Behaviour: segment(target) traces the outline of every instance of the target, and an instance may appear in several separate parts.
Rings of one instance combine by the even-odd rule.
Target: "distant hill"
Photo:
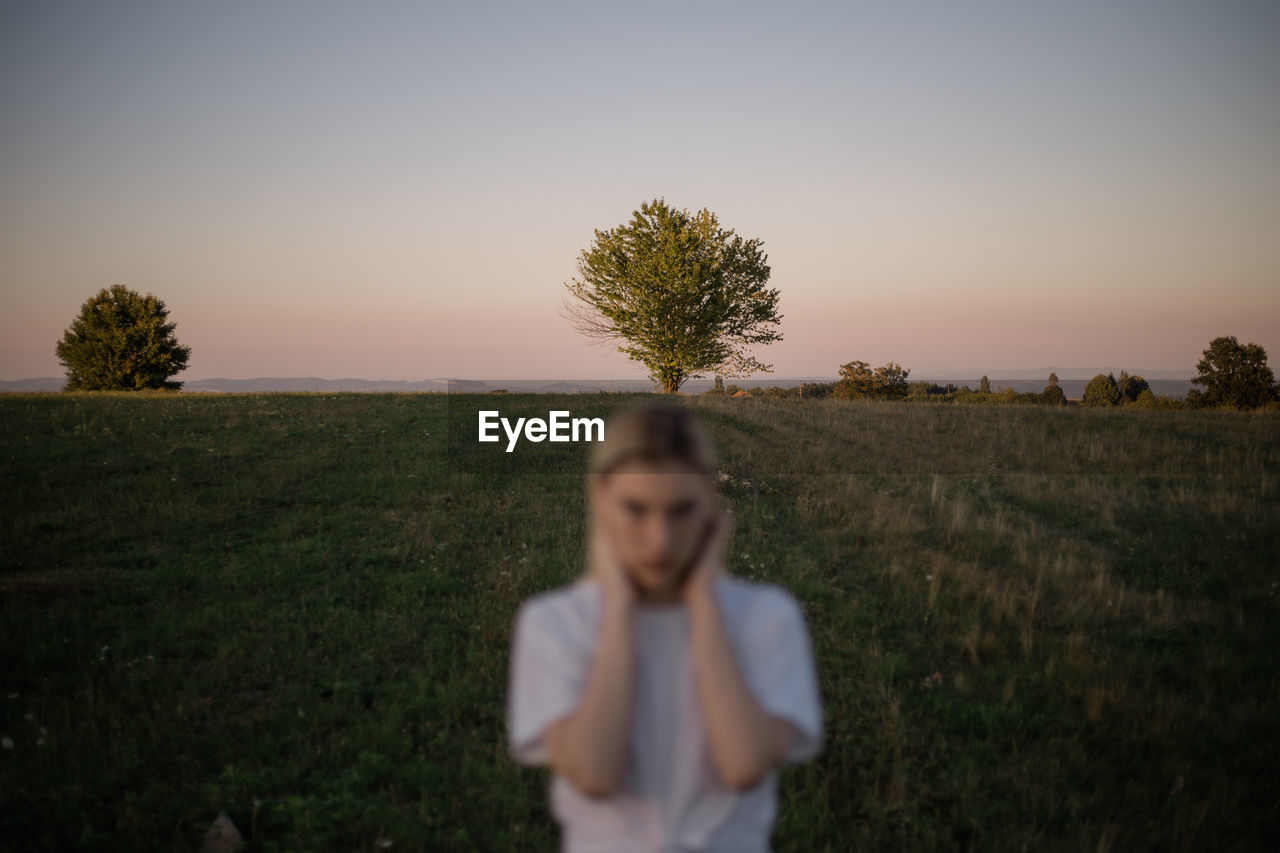
[[[43,377],[18,380],[0,380],[0,392],[22,392],[61,391],[65,383],[65,379],[60,377]]]
[[[642,393],[657,390],[648,379],[559,380],[555,379],[475,380],[440,378],[417,380],[374,380],[355,378],[327,379],[315,377],[261,377],[246,379],[216,378],[184,381],[183,392],[259,393],[266,392],[404,392],[481,393],[504,390],[514,393],[573,393],[616,392]],[[1059,383],[1068,398],[1080,398],[1089,379],[1098,373],[1120,373],[1113,369],[1060,369],[1031,371],[1007,371],[1011,373],[1035,374],[1030,377],[988,374],[992,389],[1011,388],[1019,392],[1040,391],[1046,385],[1049,371],[1061,376]],[[1170,371],[1132,372],[1147,379],[1154,393],[1184,398],[1192,386],[1188,378],[1168,377]],[[744,388],[777,386],[787,388],[804,383],[834,383],[838,377],[764,377],[748,379],[725,379],[725,386],[735,384]],[[0,392],[60,391],[66,381],[61,377],[44,377],[20,380],[0,380]],[[925,381],[978,388],[980,376],[934,375],[908,376],[909,381]],[[682,388],[683,393],[698,394],[714,387],[714,379],[689,379]]]
[[[249,379],[212,378],[184,382],[182,391],[197,392],[268,392],[273,391],[296,392],[351,391],[398,392],[446,391],[451,380],[445,379],[431,379],[415,381],[391,380],[373,380],[357,378],[326,379],[315,377],[262,377]]]

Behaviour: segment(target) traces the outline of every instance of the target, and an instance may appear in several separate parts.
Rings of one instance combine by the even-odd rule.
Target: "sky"
[[[1193,373],[1202,351],[1221,334],[1262,345],[1280,370],[1280,5],[1270,1],[698,3],[286,2],[74,2],[45,0],[0,6],[0,380],[63,375],[53,348],[86,299],[115,282],[162,298],[192,359],[178,380],[288,376],[336,378],[645,378],[643,365],[578,333],[560,311],[579,257],[599,231],[625,224],[644,200],[715,213],[723,227],[762,241],[779,299],[781,341],[749,350],[781,377],[835,377],[847,361],[896,362],[919,376],[1085,365]]]

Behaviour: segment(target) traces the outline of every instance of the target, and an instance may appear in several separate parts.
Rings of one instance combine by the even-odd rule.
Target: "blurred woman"
[[[789,593],[777,585],[745,581],[726,572],[725,553],[734,517],[717,489],[715,452],[708,433],[686,408],[674,404],[654,403],[622,410],[607,421],[604,441],[593,446],[586,481],[589,541],[585,575],[568,585],[523,601],[515,620],[508,699],[508,746],[515,761],[552,768],[551,808],[561,828],[562,849],[574,853],[593,851],[767,851],[776,813],[776,766],[815,758],[823,742],[823,722],[808,633],[800,607]]]

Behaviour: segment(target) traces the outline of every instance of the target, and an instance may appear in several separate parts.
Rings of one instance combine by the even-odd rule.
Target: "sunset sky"
[[[115,282],[162,297],[192,358],[181,378],[299,376],[372,378],[645,378],[644,366],[580,336],[557,311],[594,230],[615,227],[655,196],[688,210],[711,208],[724,226],[762,240],[780,296],[783,341],[753,352],[780,376],[835,376],[840,363],[896,361],[919,375],[1075,365],[1193,372],[1202,350],[1219,334],[1263,345],[1280,373],[1280,4],[1273,2],[737,3],[127,2],[50,1],[0,5],[0,380],[63,375],[53,347],[86,298]]]

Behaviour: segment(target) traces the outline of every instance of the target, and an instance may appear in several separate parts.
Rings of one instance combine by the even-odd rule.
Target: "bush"
[[[876,368],[874,375],[874,396],[886,399],[904,399],[907,395],[907,382],[908,370],[893,362],[889,362]]]
[[[1040,395],[1040,401],[1045,404],[1063,406],[1066,401],[1065,394],[1062,389],[1055,381],[1044,388]]]
[[[1098,374],[1087,384],[1082,401],[1085,406],[1100,407],[1117,405],[1120,401],[1120,393],[1114,376],[1110,374],[1104,375]]]
[[[1149,390],[1149,385],[1143,377],[1136,375],[1132,376],[1123,370],[1117,382],[1117,389],[1120,395],[1122,404],[1135,402],[1141,393]]]
[[[832,396],[845,399],[868,398],[893,399],[905,399],[908,394],[907,377],[910,371],[893,362],[886,363],[872,370],[867,362],[853,361],[839,367],[841,377],[833,389]]]
[[[931,400],[938,401],[950,401],[949,393],[954,392],[954,386],[946,387],[925,381],[916,381],[908,384],[907,389],[906,399],[910,401],[926,402]]]
[[[862,398],[871,396],[874,386],[874,375],[869,363],[861,361],[852,361],[843,365],[839,368],[840,378],[837,382],[833,393],[834,397],[842,399],[851,399]]]
[[[991,402],[1002,404],[1009,404],[1018,402],[1019,393],[1010,388],[1003,388],[991,394]]]
[[[836,383],[832,382],[830,383],[802,383],[799,387],[799,396],[803,398],[827,398],[831,397]]]

